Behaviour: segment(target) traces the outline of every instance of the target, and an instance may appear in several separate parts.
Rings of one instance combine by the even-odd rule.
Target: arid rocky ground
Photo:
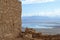
[[[37,32],[33,29],[31,28],[27,28],[26,27],[25,32],[21,32],[21,34],[19,34],[19,36],[15,39],[18,40],[60,40],[60,34],[52,35],[47,35],[49,34],[45,35],[42,35],[42,33]]]

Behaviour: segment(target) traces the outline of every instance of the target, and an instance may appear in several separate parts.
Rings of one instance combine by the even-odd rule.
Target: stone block
[[[17,0],[0,0],[0,39],[3,40],[12,40],[16,37],[18,36],[21,31],[21,9],[22,11],[21,4],[21,0],[20,2]]]

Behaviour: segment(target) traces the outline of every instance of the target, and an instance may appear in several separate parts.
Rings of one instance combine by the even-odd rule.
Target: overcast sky
[[[60,16],[60,0],[22,0],[22,16],[44,16],[53,17]]]

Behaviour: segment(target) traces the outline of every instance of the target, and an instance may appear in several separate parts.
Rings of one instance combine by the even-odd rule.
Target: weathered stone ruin
[[[0,40],[14,40],[14,38],[16,38],[19,34],[21,31],[21,8],[22,10],[21,6],[21,2],[20,2],[17,0],[0,0]]]
[[[42,35],[42,33],[37,32],[33,29],[32,28],[30,29],[31,28],[26,28],[25,32],[21,32],[21,8],[22,10],[21,6],[21,2],[20,2],[17,0],[0,0],[0,40],[60,40],[60,35]]]

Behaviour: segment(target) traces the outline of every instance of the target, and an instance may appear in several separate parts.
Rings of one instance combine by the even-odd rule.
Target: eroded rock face
[[[17,0],[0,0],[0,40],[4,40],[2,39],[6,40],[9,39],[9,38],[12,40],[14,39],[11,39],[12,38],[14,38],[18,36],[18,35],[21,31],[21,8],[22,10],[21,6],[21,2],[20,2]]]
[[[29,33],[31,34],[36,33],[36,32],[37,31],[32,28],[26,28],[25,31],[26,34]]]

